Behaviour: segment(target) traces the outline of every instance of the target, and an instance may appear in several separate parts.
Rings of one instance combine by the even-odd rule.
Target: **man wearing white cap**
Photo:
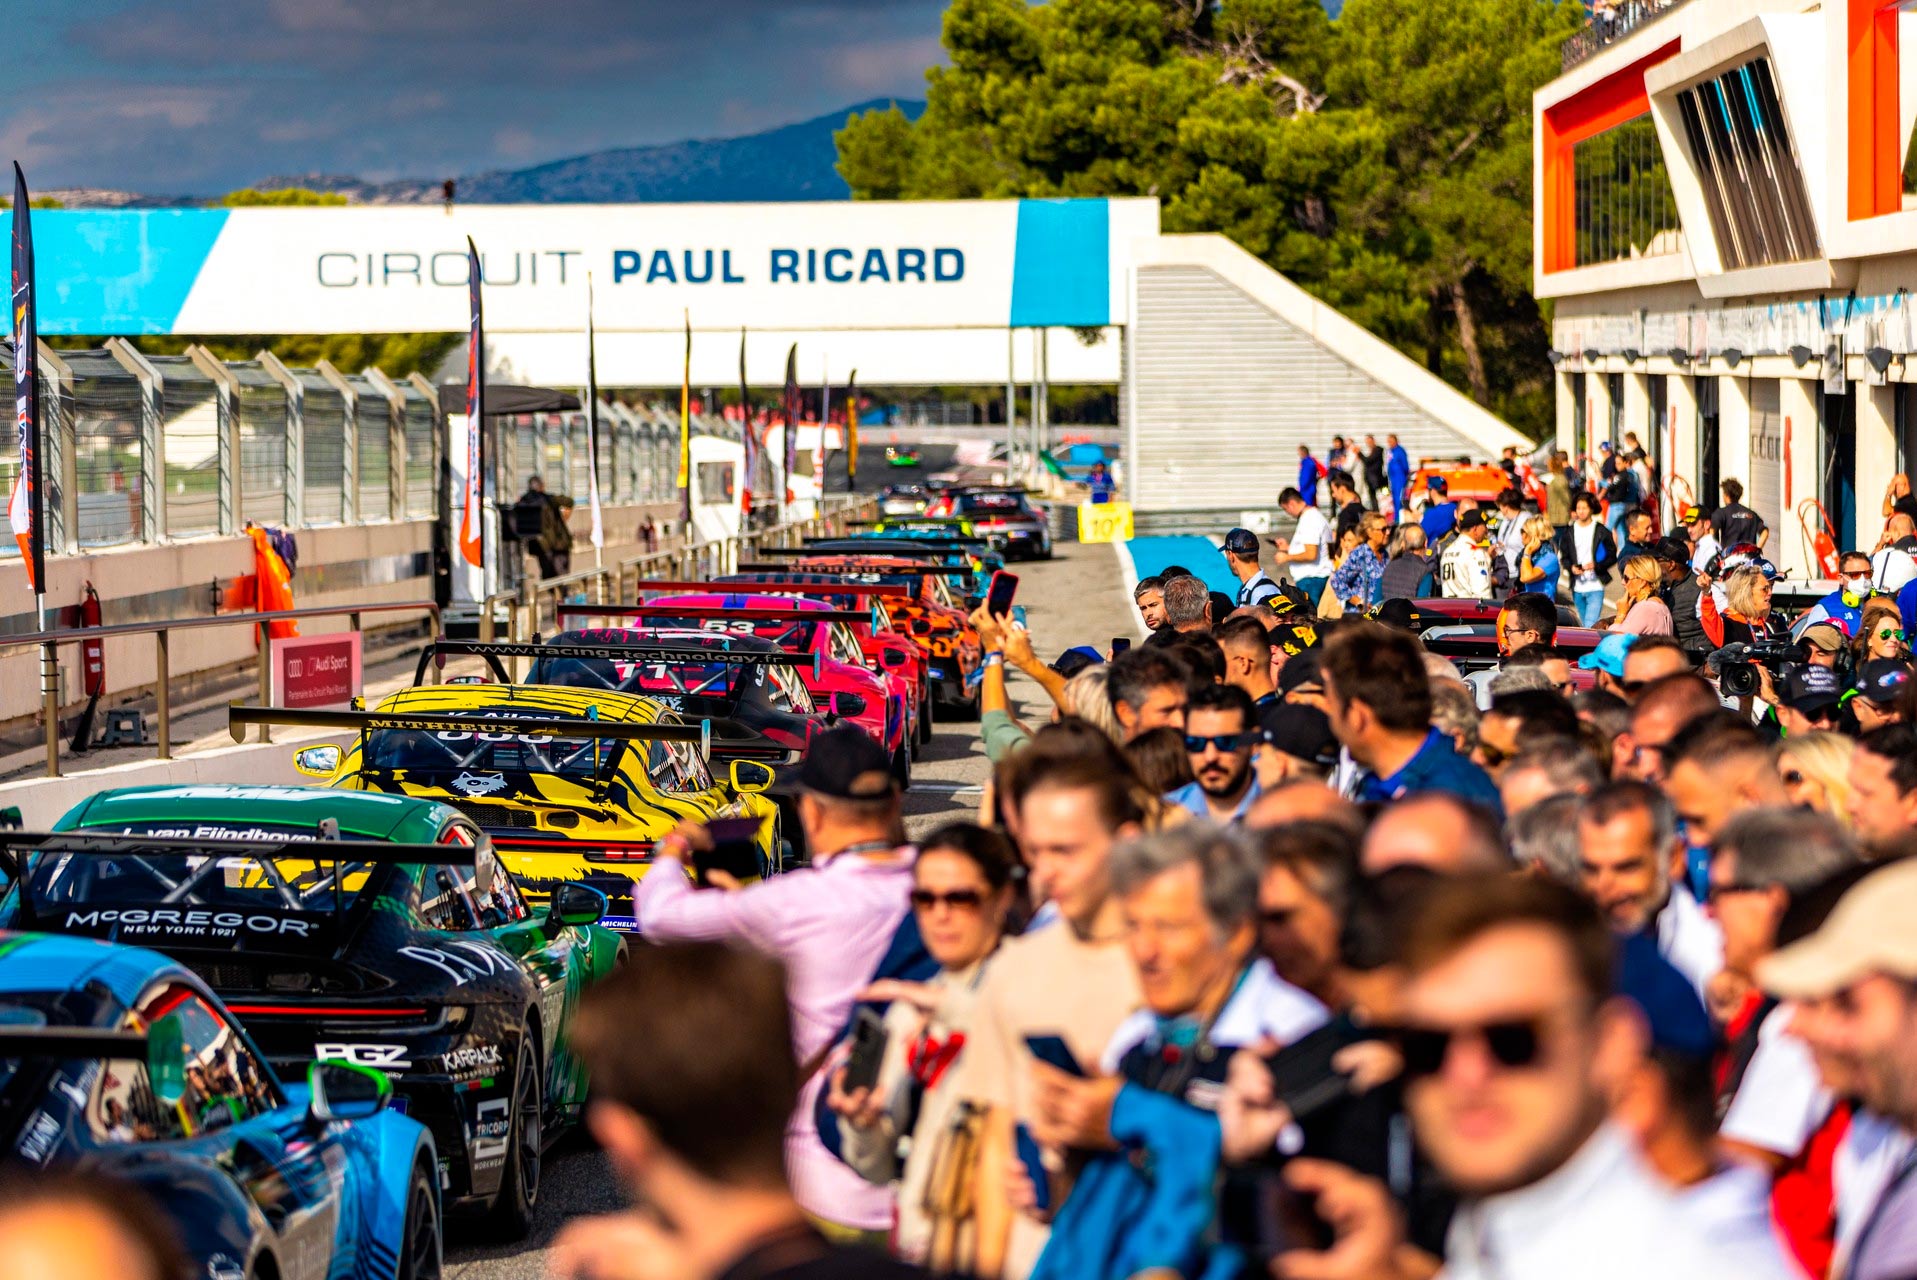
[[[1810,1040],[1814,1049],[1852,1069],[1856,1094],[1869,1110],[1896,1124],[1906,1135],[1917,1132],[1917,928],[1917,862],[1901,861],[1870,874],[1845,893],[1819,930],[1761,960],[1756,969],[1761,986],[1781,999],[1815,1003],[1819,1015],[1792,1029]],[[1897,1280],[1917,1274],[1917,1148],[1898,1162],[1852,1239],[1851,1251],[1836,1273],[1838,1280]]]

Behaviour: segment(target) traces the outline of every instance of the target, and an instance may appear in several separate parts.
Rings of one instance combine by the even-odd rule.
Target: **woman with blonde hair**
[[[1610,631],[1640,635],[1674,635],[1674,620],[1669,607],[1657,593],[1663,577],[1655,557],[1640,554],[1625,561],[1621,569],[1624,593]]]
[[[1068,680],[1062,693],[1063,703],[1060,709],[1063,715],[1073,715],[1088,722],[1103,732],[1117,745],[1124,745],[1124,732],[1117,719],[1109,695],[1110,664],[1100,663],[1084,668]]]
[[[1909,657],[1910,653],[1899,608],[1893,597],[1873,596],[1866,600],[1862,609],[1858,635],[1852,639],[1852,648],[1858,663],[1875,659],[1903,660]]]
[[[1771,634],[1770,618],[1773,589],[1771,577],[1765,566],[1753,562],[1733,570],[1723,583],[1728,606],[1721,616],[1722,636],[1721,644],[1746,643],[1768,639]]]
[[[1850,825],[1851,769],[1855,740],[1842,734],[1828,731],[1814,731],[1785,738],[1779,748],[1776,765],[1791,803],[1827,814],[1846,828]]]

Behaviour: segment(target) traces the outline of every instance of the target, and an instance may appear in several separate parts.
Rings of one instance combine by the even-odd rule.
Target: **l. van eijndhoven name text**
[[[965,252],[957,247],[770,248],[762,261],[740,249],[616,249],[594,268],[617,285],[846,284],[946,284],[965,279]],[[469,259],[464,252],[447,251],[424,254],[408,251],[362,252],[327,251],[315,256],[317,283],[326,288],[466,288]],[[594,256],[582,250],[553,250],[482,253],[482,280],[489,287],[559,285],[581,281]]]

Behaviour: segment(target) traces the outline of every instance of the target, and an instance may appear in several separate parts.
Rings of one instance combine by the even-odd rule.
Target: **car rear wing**
[[[52,1026],[34,1027],[15,1027],[0,1030],[0,1060],[28,1058],[76,1059],[145,1058],[149,1036],[142,1030]]]
[[[723,576],[699,583],[667,581],[641,581],[636,585],[639,592],[696,590],[710,592],[714,586],[778,588],[763,594],[796,595],[837,595],[856,594],[876,596],[906,597],[912,593],[910,588],[893,584],[868,584],[853,592],[825,582],[809,581],[802,576],[746,578],[736,574]],[[755,570],[760,573],[775,575],[791,571],[788,565],[768,564]]]
[[[662,664],[692,662],[740,667],[781,666],[812,666],[815,677],[820,671],[819,655],[715,649],[700,646],[653,643],[619,644],[543,644],[450,640],[440,639],[429,644],[423,649],[414,680],[415,687],[423,682],[429,663],[443,668],[446,654],[463,654],[484,657],[502,684],[511,682],[499,660],[503,658],[552,658]]]
[[[866,566],[852,564],[806,569],[806,573],[823,577],[844,578],[869,575],[918,578],[950,576],[953,570],[945,567],[915,565],[909,566],[872,565]],[[885,592],[889,594],[902,593],[906,599],[917,598],[912,588],[897,585],[853,583],[849,585],[861,594]],[[772,573],[791,567],[779,564],[747,562],[739,566],[742,571]],[[828,594],[852,594],[851,590],[839,589]],[[807,585],[820,586],[829,584],[812,583]]]
[[[870,620],[869,612],[861,610],[819,610],[807,611],[759,606],[740,606],[736,607],[659,604],[628,606],[614,605],[561,604],[556,607],[556,619],[572,616],[599,617],[725,619],[761,621],[812,621],[858,623]],[[713,584],[706,583],[708,594],[755,594],[751,592],[711,592]]]
[[[292,709],[238,704],[229,707],[229,731],[236,742],[244,741],[246,728],[257,725],[281,725],[329,729],[360,734],[384,730],[443,732],[500,732],[565,739],[603,739],[623,741],[671,741],[699,743],[702,755],[709,755],[712,722],[704,719],[696,725],[665,725],[591,719],[583,717],[542,717],[526,715],[488,715]]]
[[[800,547],[760,547],[759,554],[764,556],[785,559],[838,555],[884,555],[931,561],[941,561],[951,553],[935,548],[903,542],[894,543],[874,540],[835,541],[828,543],[809,543]]]
[[[175,854],[207,854],[216,849],[219,855],[266,861],[278,859],[376,864],[476,865],[479,850],[474,844],[407,844],[381,841],[333,839],[317,833],[311,838],[264,839],[226,836],[184,837],[93,830],[54,832],[0,831],[0,852],[12,858],[15,852],[72,854],[91,856],[124,856]]]

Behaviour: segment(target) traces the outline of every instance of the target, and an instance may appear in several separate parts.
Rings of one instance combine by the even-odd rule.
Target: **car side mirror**
[[[342,748],[335,744],[323,744],[298,749],[293,754],[294,767],[300,774],[320,778],[331,778],[338,769],[341,761]]]
[[[903,654],[895,650],[883,650],[880,655],[880,660],[883,666],[889,669],[895,669],[905,665],[906,660]]]
[[[770,788],[776,778],[774,771],[767,765],[754,760],[734,760],[730,766],[730,780],[733,791],[743,794],[755,794],[763,792]]]
[[[382,1071],[352,1063],[337,1061],[317,1061],[310,1064],[307,1071],[309,1093],[308,1120],[318,1127],[337,1121],[369,1120],[389,1104],[392,1088],[391,1081]]]
[[[178,1015],[170,1014],[151,1023],[146,1032],[146,1061],[149,1086],[156,1100],[168,1107],[177,1106],[185,1096],[186,1082],[182,1024]]]
[[[608,900],[604,894],[588,885],[570,882],[559,885],[553,892],[550,899],[547,922],[549,927],[584,927],[595,923],[605,916]]]
[[[866,700],[862,695],[841,692],[831,695],[831,710],[842,718],[856,717],[865,714],[868,705]]]

